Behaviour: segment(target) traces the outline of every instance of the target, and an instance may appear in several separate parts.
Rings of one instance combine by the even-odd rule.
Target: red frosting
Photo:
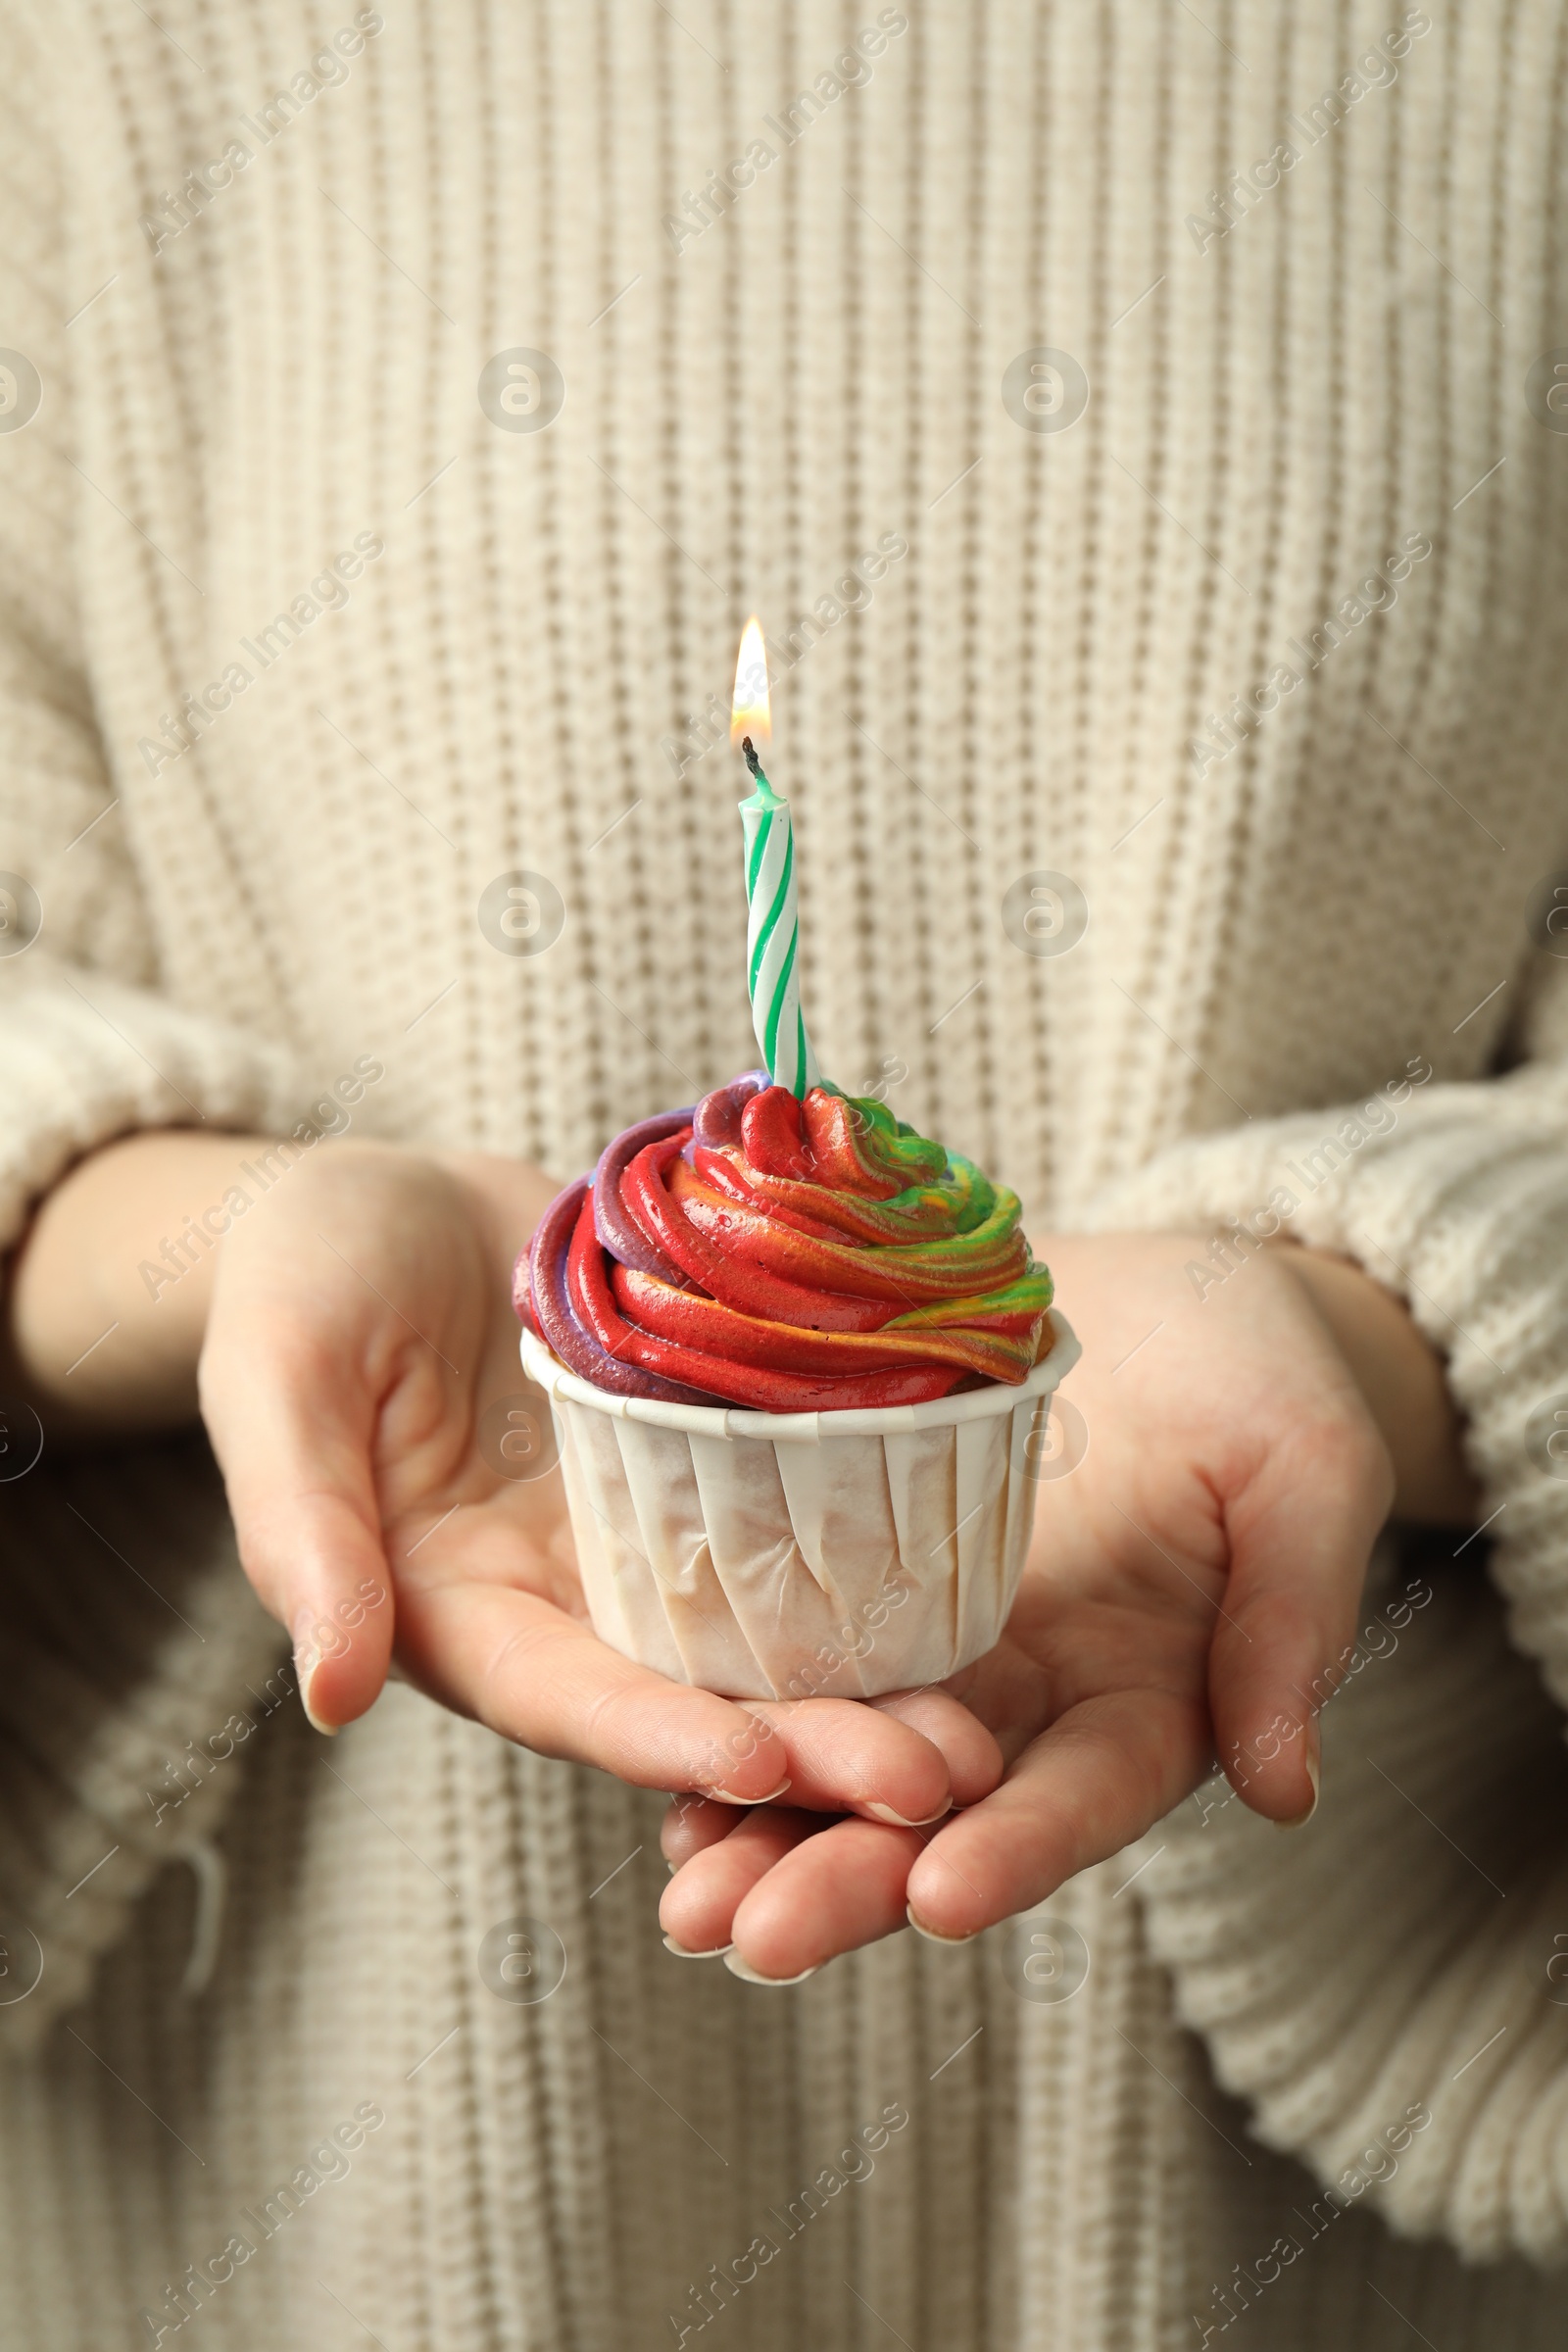
[[[724,1401],[779,1412],[911,1404],[986,1379],[1019,1383],[1050,1342],[1050,1275],[1031,1261],[1014,1195],[892,1118],[882,1105],[815,1088],[802,1102],[754,1075],[704,1099],[695,1110],[642,1123],[607,1148],[592,1184],[567,1189],[546,1216],[529,1256],[521,1308],[565,1364],[617,1393]]]

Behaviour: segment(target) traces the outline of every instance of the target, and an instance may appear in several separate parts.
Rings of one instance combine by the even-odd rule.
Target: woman
[[[1547,7],[1399,11],[1042,9],[345,10],[342,24],[228,0],[167,16],[9,8],[5,614],[9,1345],[5,2225],[19,2341],[475,2347],[675,2343],[1165,2346],[1556,2342],[1564,2243],[1559,1701],[1568,1693],[1560,1408],[1568,1393],[1568,996],[1558,952],[1561,466],[1554,375],[1562,24]],[[876,1704],[736,1705],[629,1667],[584,1626],[557,1479],[519,1475],[511,1263],[547,1198],[617,1128],[748,1063],[733,774],[711,716],[751,605],[773,629],[779,761],[799,821],[807,995],[825,1066],[1016,1185],[1083,1347],[1007,1641],[954,1687]]]

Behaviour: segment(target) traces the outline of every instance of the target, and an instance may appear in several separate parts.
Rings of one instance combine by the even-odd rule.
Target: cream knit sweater
[[[1568,447],[1547,398],[1566,320],[1564,19],[1548,2],[933,0],[739,1],[390,0],[377,12],[274,0],[6,0],[0,320],[0,851],[10,956],[0,958],[0,1242],[78,1152],[141,1124],[292,1127],[358,1059],[385,1069],[352,1110],[360,1132],[521,1152],[570,1174],[612,1131],[749,1060],[734,775],[710,716],[754,603],[780,656],[778,771],[798,817],[807,1001],[824,1065],[1019,1185],[1041,1219],[1220,1225],[1289,1194],[1298,1234],[1357,1255],[1449,1354],[1492,1521],[1462,1556],[1383,1562],[1354,1677],[1327,1710],[1321,1814],[1287,1839],[1212,1789],[1025,1923],[948,1953],[904,1935],[779,1994],[670,1959],[658,1937],[658,1802],[516,1751],[398,1688],[331,1747],[304,1728],[196,1440],[3,1483],[5,1672],[0,1675],[0,2334],[7,2345],[609,2352],[655,2343],[1021,2352],[1560,2345],[1568,2289],[1539,2267],[1568,2255],[1567,1488],[1548,1446],[1568,1378],[1568,971],[1544,917],[1568,843],[1561,766]],[[487,1932],[525,1915],[562,1938],[567,1976],[541,2005],[498,1999],[476,1964]],[[479,902],[515,868],[547,877],[565,916],[546,954],[500,954]],[[1088,931],[1062,955],[1021,952],[1004,895],[1044,868],[1082,892]],[[1090,1957],[1074,1998],[1039,2001],[1036,1934]]]

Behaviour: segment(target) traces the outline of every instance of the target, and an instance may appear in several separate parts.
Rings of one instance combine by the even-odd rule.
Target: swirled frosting
[[[755,1070],[683,1108],[633,1125],[609,1144],[592,1172],[556,1197],[516,1270],[516,1309],[565,1367],[612,1393],[690,1403],[727,1402],[777,1413],[920,1402],[983,1381],[1020,1382],[1051,1344],[1051,1276],[1033,1261],[1019,1225],[1020,1201],[964,1158],[918,1135],[876,1102],[815,1087],[801,1100]]]

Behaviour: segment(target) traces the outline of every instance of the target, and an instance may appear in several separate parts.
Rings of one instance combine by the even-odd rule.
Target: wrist
[[[6,1331],[9,1375],[59,1434],[176,1426],[194,1412],[194,1369],[206,1314],[212,1230],[200,1222],[235,1181],[245,1141],[171,1129],[122,1138],[80,1160],[40,1202],[8,1269]]]
[[[242,1217],[261,1218],[268,1194],[305,1154],[301,1144],[267,1136],[170,1129],[140,1132],[105,1146],[78,1162],[42,1200],[8,1268],[4,1340],[6,1380],[35,1406],[53,1434],[65,1439],[177,1428],[197,1417],[197,1373],[222,1244]],[[357,1152],[396,1149],[355,1144]]]
[[[1301,1285],[1347,1362],[1388,1448],[1396,1479],[1395,1518],[1416,1525],[1464,1525],[1474,1521],[1481,1498],[1462,1447],[1462,1422],[1447,1386],[1444,1358],[1421,1333],[1400,1301],[1353,1261],[1334,1252],[1284,1240],[1266,1245]]]

